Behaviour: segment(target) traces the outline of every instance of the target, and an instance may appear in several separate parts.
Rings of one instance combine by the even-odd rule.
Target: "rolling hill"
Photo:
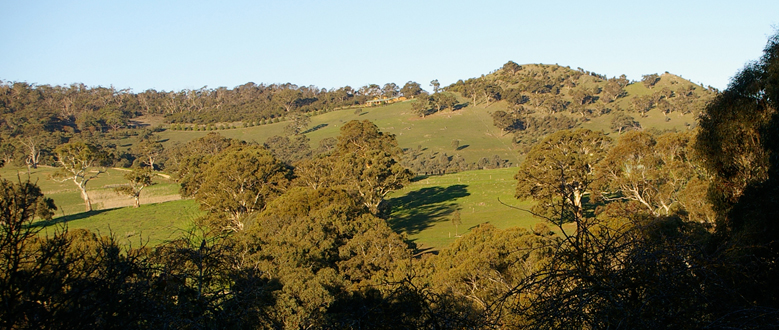
[[[523,160],[523,153],[535,140],[559,128],[542,126],[550,118],[566,118],[574,122],[574,126],[603,131],[615,137],[620,134],[613,129],[613,121],[618,116],[631,116],[642,128],[656,130],[684,130],[694,128],[699,110],[717,93],[672,74],[650,75],[645,82],[629,82],[624,80],[616,96],[607,92],[620,78],[609,79],[594,73],[553,65],[536,64],[511,66],[510,62],[502,68],[482,77],[459,81],[441,91],[456,96],[458,106],[421,117],[412,111],[413,100],[372,107],[353,107],[307,114],[311,118],[305,135],[314,149],[322,139],[338,136],[341,126],[352,120],[368,120],[376,124],[383,132],[394,134],[401,148],[431,157],[459,157],[474,165],[482,159],[501,158],[503,167],[517,166]],[[519,203],[512,198],[514,190],[513,169],[498,169],[485,171],[470,171],[442,176],[427,176],[392,194],[393,212],[390,222],[393,227],[424,247],[438,249],[452,242],[454,237],[483,222],[489,222],[499,227],[520,226],[528,227],[538,222],[526,214],[505,215],[508,208],[497,203],[497,197],[511,205]],[[222,136],[261,143],[275,135],[283,135],[288,121],[283,121],[256,126],[235,122],[222,125],[235,128],[217,130]],[[155,135],[168,148],[208,134],[203,125],[201,130],[175,130],[160,116],[145,116],[139,120],[164,128]],[[45,193],[52,195],[67,214],[77,213],[82,204],[76,193],[45,180],[40,180]],[[534,117],[542,129],[532,133],[529,128],[509,131],[496,127],[493,119],[496,112],[504,112],[527,123]],[[96,181],[96,196],[107,196],[102,209],[122,206],[108,190],[122,176],[117,174]],[[106,213],[85,216],[70,224],[83,224],[85,228],[97,225],[90,218],[100,215],[102,222],[125,221],[130,210],[113,210]],[[149,190],[150,202],[178,198],[173,183],[165,183]],[[130,135],[116,142],[120,149],[130,149],[137,141]],[[463,225],[455,226],[450,222],[454,210],[461,210]],[[133,210],[141,217],[153,217],[154,207]],[[143,224],[137,223],[138,233],[146,230]],[[40,169],[39,177],[44,179],[47,169]],[[484,90],[498,91],[489,98]],[[126,235],[136,235],[135,231],[128,229]]]

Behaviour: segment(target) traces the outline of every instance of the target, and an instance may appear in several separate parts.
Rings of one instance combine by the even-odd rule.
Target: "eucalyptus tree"
[[[423,91],[420,84],[413,81],[409,81],[400,89],[400,93],[405,97],[410,99],[414,98],[418,95],[420,95]]]
[[[235,231],[243,230],[248,216],[263,209],[268,201],[282,194],[292,177],[292,172],[289,167],[277,159],[267,150],[263,146],[249,145],[241,145],[228,148],[216,155],[207,163],[202,164],[200,170],[195,179],[199,182],[199,187],[194,197],[200,203],[200,207],[213,215],[223,229]]]
[[[115,188],[115,192],[129,196],[134,199],[134,207],[137,208],[140,206],[140,195],[143,189],[153,184],[153,177],[154,175],[150,167],[136,167],[124,175],[124,179],[128,181],[128,184]]]
[[[532,198],[539,203],[532,209],[534,213],[547,219],[558,225],[568,222],[576,222],[578,226],[584,219],[585,208],[584,199],[585,195],[592,192],[592,183],[596,180],[595,165],[604,158],[612,140],[602,133],[583,129],[559,131],[548,136],[533,147],[527,155],[525,160],[520,166],[519,171],[515,177],[518,181],[516,189],[516,197],[521,199]]]
[[[92,211],[92,203],[87,191],[87,187],[88,182],[106,172],[110,157],[106,151],[94,145],[82,142],[72,142],[58,146],[55,150],[57,162],[61,169],[52,176],[56,180],[61,182],[68,181],[72,181],[78,188],[84,201],[86,211]]]
[[[335,150],[329,155],[300,163],[296,172],[298,176],[298,182],[313,188],[339,188],[348,192],[374,214],[380,214],[380,207],[386,195],[392,191],[403,187],[413,177],[412,173],[401,165],[398,160],[402,153],[393,134],[382,133],[375,124],[365,121],[351,121],[342,126]],[[327,179],[320,177],[325,174],[329,175]]]

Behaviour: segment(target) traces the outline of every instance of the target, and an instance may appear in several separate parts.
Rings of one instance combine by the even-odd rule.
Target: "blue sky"
[[[624,75],[638,81],[642,74],[672,72],[692,81],[724,89],[730,79],[744,64],[761,56],[763,47],[779,26],[779,1],[645,1],[639,5],[634,1],[333,1],[112,1],[1,1],[0,17],[0,80],[58,85],[74,83],[131,88],[137,93],[147,89],[174,90],[224,86],[230,88],[246,83],[290,83],[328,88],[394,82],[401,86],[408,80],[420,82],[427,90],[430,81],[437,78],[444,85],[491,72],[506,62],[559,64],[612,76]]]

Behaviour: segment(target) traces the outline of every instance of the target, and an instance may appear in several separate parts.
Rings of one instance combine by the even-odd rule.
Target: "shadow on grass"
[[[419,190],[410,192],[404,196],[391,199],[390,203],[392,206],[392,215],[389,222],[391,228],[397,232],[405,232],[409,234],[416,234],[431,226],[433,222],[440,221],[442,217],[447,216],[456,210],[457,206],[454,202],[455,199],[468,196],[470,195],[466,185],[453,185],[445,188],[439,186],[423,188]]]
[[[129,125],[140,128],[152,126],[149,124],[134,120],[130,120],[129,123]]]
[[[305,134],[313,132],[328,126],[327,122],[322,124],[319,124],[301,133],[301,134]]]
[[[469,145],[467,144],[465,145],[463,145],[456,148],[456,151],[459,151],[469,147]]]
[[[418,175],[410,179],[410,182],[416,182],[429,178],[429,175]]]
[[[64,224],[73,221],[83,219],[106,212],[114,210],[116,208],[106,209],[96,210],[68,215],[55,218],[49,220],[45,220],[34,222],[30,227],[38,227],[43,228],[59,224]]]
[[[464,102],[466,103],[461,103],[456,105],[453,107],[453,111],[457,111],[466,107],[469,105],[469,102]]]

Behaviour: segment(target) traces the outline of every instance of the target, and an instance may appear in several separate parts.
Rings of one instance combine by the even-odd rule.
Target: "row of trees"
[[[33,85],[21,82],[0,82],[0,112],[5,116],[0,122],[0,131],[13,135],[28,125],[38,125],[47,131],[78,130],[107,131],[133,126],[131,119],[140,115],[158,114],[166,116],[167,122],[205,124],[223,122],[248,121],[257,122],[284,115],[295,110],[310,112],[362,104],[367,100],[380,97],[393,97],[401,95],[412,98],[424,91],[418,83],[409,80],[402,88],[391,82],[382,87],[372,84],[357,89],[347,86],[336,89],[326,90],[311,86],[299,86],[292,84],[274,84],[268,85],[249,83],[230,89],[223,87],[212,89],[205,87],[199,89],[174,92],[150,90],[138,93],[113,88],[97,87],[91,88],[81,84],[65,86]]]
[[[370,85],[357,89],[349,87],[327,90],[309,86],[298,86],[291,84],[275,85],[258,85],[250,83],[230,89],[222,87],[214,89],[183,90],[178,92],[148,90],[140,93],[103,87],[91,88],[79,83],[66,86],[33,85],[21,82],[0,82],[0,162],[22,164],[34,167],[41,163],[54,164],[54,149],[72,138],[87,139],[91,136],[107,133],[128,134],[125,129],[138,127],[140,123],[134,120],[141,115],[163,115],[167,122],[179,125],[186,124],[210,125],[227,122],[261,123],[296,113],[313,113],[362,104],[367,100],[378,97],[390,97],[401,95],[412,98],[424,92],[419,84],[409,80],[401,89],[393,83],[385,84],[383,88],[377,85]]]
[[[456,110],[458,103],[457,99],[453,94],[447,93],[437,93],[430,95],[425,93],[421,93],[416,97],[411,106],[411,111],[418,116],[422,117],[449,109],[452,111]]]
[[[419,146],[415,149],[409,149],[402,155],[401,164],[415,173],[419,175],[438,175],[461,172],[470,170],[493,169],[511,167],[513,164],[508,160],[501,158],[498,154],[491,157],[483,157],[474,162],[468,162],[459,154],[450,155],[444,152],[437,152],[425,151]],[[459,146],[459,142],[456,139],[453,144]],[[459,147],[455,147],[455,152]]]

